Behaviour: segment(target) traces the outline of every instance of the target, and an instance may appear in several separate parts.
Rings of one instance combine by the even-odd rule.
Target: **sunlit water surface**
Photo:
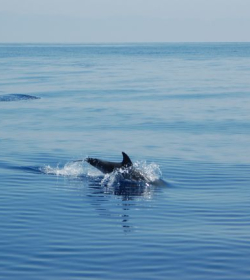
[[[136,44],[114,45],[0,45],[0,279],[54,279],[191,279],[250,279],[250,59],[250,44]],[[121,151],[126,152],[137,167],[151,178],[161,180],[164,184],[144,184],[122,180],[114,174],[104,176],[85,162],[73,162],[89,156],[117,162],[122,160]]]

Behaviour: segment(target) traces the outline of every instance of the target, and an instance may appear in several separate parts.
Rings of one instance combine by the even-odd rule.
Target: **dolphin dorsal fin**
[[[127,154],[123,152],[122,153],[123,157],[122,166],[129,167],[133,165],[131,160]]]

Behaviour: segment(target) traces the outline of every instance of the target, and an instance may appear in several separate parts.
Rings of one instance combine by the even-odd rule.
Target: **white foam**
[[[101,184],[104,186],[111,187],[115,185],[119,185],[120,182],[125,181],[132,183],[134,182],[139,183],[144,185],[148,185],[153,182],[161,178],[162,174],[160,168],[157,164],[153,163],[147,164],[145,161],[141,162],[138,161],[133,164],[133,169],[120,169],[113,172],[109,174],[105,174],[104,178],[102,179]],[[136,170],[136,173],[133,173],[133,170]]]
[[[83,175],[84,174],[84,170],[83,166],[81,162],[68,162],[70,163],[66,163],[64,166],[60,167],[60,165],[57,165],[57,167],[51,167],[50,165],[42,167],[41,170],[42,172],[46,174],[50,174],[60,176],[65,176],[78,177]]]
[[[139,161],[134,163],[134,167],[140,171],[141,171],[142,175],[146,175],[144,176],[149,179],[150,182],[152,182],[161,178],[162,177],[162,173],[159,166],[155,163],[146,164],[148,163],[145,161]]]
[[[105,174],[101,181],[101,185],[109,187],[121,184],[119,182],[126,181],[131,183],[135,182],[145,184],[149,184],[154,181],[160,179],[162,174],[160,169],[158,165],[154,163],[147,164],[145,161],[139,162],[139,161],[134,163],[132,170],[136,170],[136,174],[139,174],[139,177],[131,175],[129,169],[120,169],[113,172],[109,174]],[[103,174],[98,170],[83,162],[79,161],[75,162],[69,162],[62,166],[61,167],[59,163],[56,167],[52,167],[49,165],[45,166],[39,170],[44,173],[53,175],[60,176],[74,177],[75,178],[84,176],[92,178],[96,178]],[[139,179],[143,178],[144,180]]]

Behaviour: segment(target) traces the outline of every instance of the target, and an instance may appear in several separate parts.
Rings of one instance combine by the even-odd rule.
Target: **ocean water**
[[[54,279],[183,279],[228,279],[250,279],[250,43],[245,43],[173,44],[106,44],[60,45],[0,44],[0,279]],[[152,178],[162,180],[165,184],[157,185],[149,183],[142,184],[122,180],[114,174],[104,176],[85,162],[73,162],[88,156],[119,162],[122,158],[121,151],[126,152],[137,167]]]

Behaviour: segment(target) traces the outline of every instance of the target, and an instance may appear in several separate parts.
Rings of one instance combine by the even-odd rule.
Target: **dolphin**
[[[94,158],[87,158],[84,160],[99,170],[104,174],[111,173],[114,171],[118,171],[119,174],[125,179],[129,179],[137,181],[141,181],[150,182],[146,175],[142,173],[143,172],[139,170],[134,167],[132,162],[128,155],[126,153],[122,152],[123,158],[122,162],[111,162],[98,159]]]
[[[166,185],[165,181],[161,179],[157,179],[153,180],[148,177],[144,172],[134,167],[132,162],[128,155],[126,153],[122,152],[123,158],[122,162],[114,162],[106,161],[94,158],[89,158],[89,157],[84,160],[85,161],[99,170],[103,173],[106,174],[116,171],[121,175],[123,179],[134,180],[132,181],[149,183],[155,185]],[[79,160],[77,161],[81,161],[83,160]]]
[[[98,159],[94,158],[87,158],[84,160],[99,170],[104,174],[111,173],[115,170],[121,169],[125,169],[130,167],[133,165],[131,160],[127,154],[123,152],[122,151],[123,158],[122,162],[116,163],[118,162],[111,162]]]

